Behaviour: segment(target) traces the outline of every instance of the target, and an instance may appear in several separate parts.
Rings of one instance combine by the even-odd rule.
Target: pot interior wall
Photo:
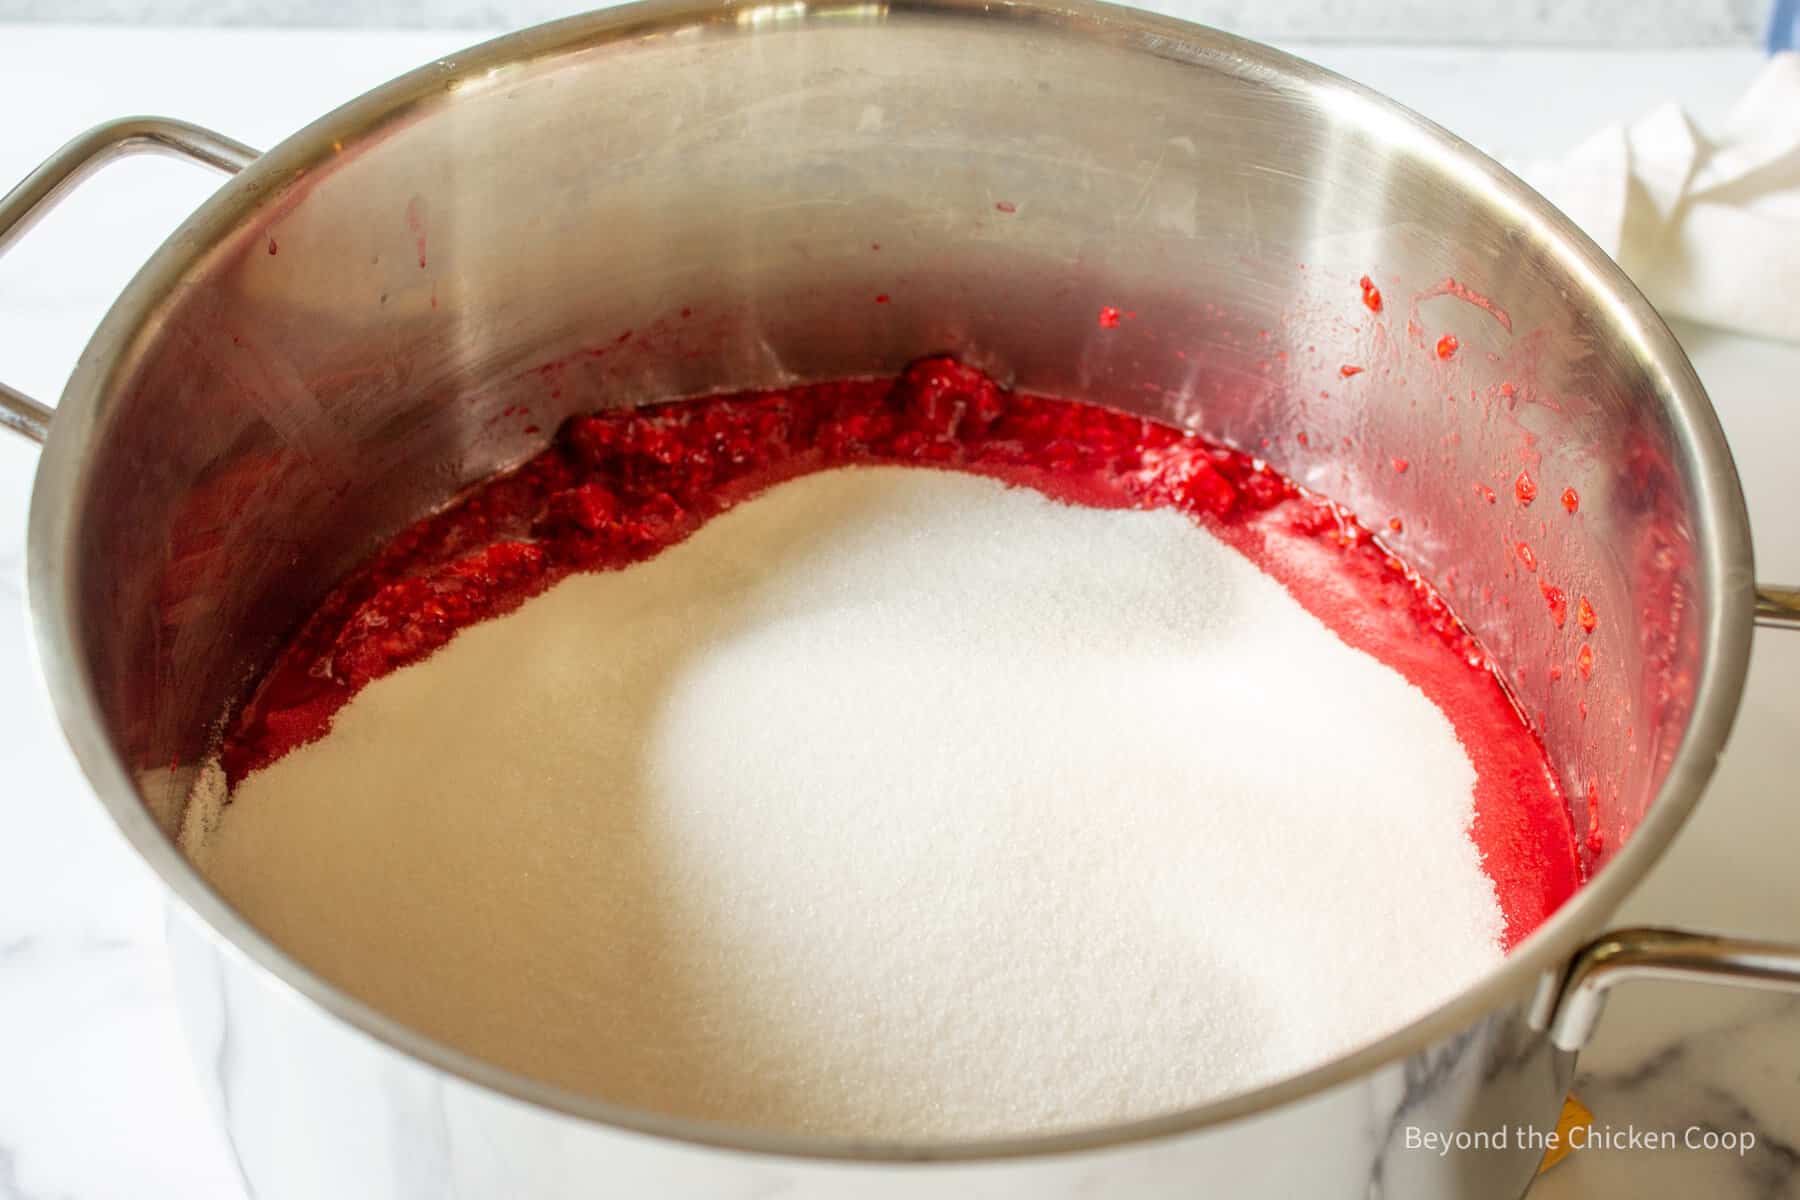
[[[90,487],[74,521],[73,586],[85,661],[117,744],[159,814],[171,819],[222,712],[326,588],[386,534],[543,443],[567,413],[681,395],[896,370],[920,353],[953,351],[1019,386],[1140,411],[1222,436],[1348,504],[1374,528],[1402,519],[1390,542],[1434,581],[1503,665],[1571,793],[1575,818],[1605,859],[1643,815],[1688,717],[1704,600],[1696,580],[1691,468],[1627,315],[1597,300],[1579,256],[1445,143],[1344,83],[1303,68],[1276,74],[1225,44],[1116,32],[1103,21],[954,9],[773,5],[719,10],[673,33],[637,10],[540,34],[529,61],[485,65],[481,51],[414,81],[383,120],[365,100],[273,155],[231,235],[207,245],[132,341],[96,423]],[[1571,616],[1558,628],[1543,588],[1561,588]],[[1584,595],[1599,618],[1590,637],[1572,615]],[[1365,273],[1385,295],[1379,315],[1362,303]],[[1514,495],[1522,471],[1538,485],[1529,507]]]

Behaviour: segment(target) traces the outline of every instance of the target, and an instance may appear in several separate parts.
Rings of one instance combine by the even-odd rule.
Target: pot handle
[[[1531,1025],[1546,1031],[1557,1049],[1578,1051],[1592,1036],[1610,990],[1620,983],[1642,980],[1682,980],[1800,993],[1800,946],[1777,942],[1736,938],[1655,927],[1633,927],[1608,932],[1580,949],[1561,976],[1547,975],[1531,1007]]]
[[[1800,588],[1758,584],[1756,588],[1755,622],[1759,625],[1774,628],[1800,629]]]
[[[1530,1010],[1530,1025],[1545,1032],[1558,1049],[1576,1052],[1591,1038],[1611,988],[1621,983],[1647,979],[1682,980],[1800,993],[1800,945],[1730,937],[1656,927],[1632,927],[1609,932],[1583,946],[1560,975],[1545,975]],[[1755,593],[1755,622],[1773,628],[1800,629],[1800,588],[1758,584]]]
[[[257,158],[258,152],[230,138],[186,122],[164,118],[140,116],[118,119],[92,128],[61,147],[0,200],[0,255],[65,195],[97,169],[116,158],[139,153],[159,153],[178,157],[233,175]],[[0,425],[41,444],[47,437],[53,409],[0,382]]]

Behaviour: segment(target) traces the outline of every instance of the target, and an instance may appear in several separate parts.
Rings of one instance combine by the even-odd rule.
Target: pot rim
[[[29,603],[40,665],[67,741],[119,831],[219,946],[356,1032],[468,1084],[577,1120],[718,1149],[845,1163],[973,1162],[1093,1151],[1195,1132],[1311,1097],[1450,1038],[1496,1010],[1519,1006],[1546,973],[1561,976],[1568,960],[1661,855],[1693,809],[1726,741],[1743,688],[1751,639],[1754,590],[1748,514],[1722,429],[1693,368],[1668,327],[1622,271],[1568,219],[1511,173],[1438,125],[1360,85],[1287,53],[1201,26],[1092,0],[811,0],[801,21],[781,21],[770,32],[787,32],[824,17],[882,22],[893,16],[948,16],[1072,34],[1330,101],[1332,110],[1435,162],[1455,184],[1493,199],[1585,287],[1657,385],[1694,490],[1699,575],[1708,601],[1692,715],[1657,796],[1640,825],[1614,859],[1481,981],[1425,1016],[1352,1053],[1257,1089],[1155,1117],[1036,1135],[912,1142],[773,1133],[633,1110],[527,1078],[420,1034],[327,982],[277,947],[216,893],[158,825],[104,734],[96,698],[72,652],[75,615],[69,572],[74,505],[87,447],[112,387],[157,338],[160,308],[256,210],[281,200],[344,149],[407,119],[424,115],[506,68],[609,44],[660,36],[682,27],[743,25],[762,5],[741,0],[648,0],[511,33],[416,69],[347,103],[280,143],[220,189],[163,244],[121,294],[97,329],[65,388],[34,484],[28,538]]]

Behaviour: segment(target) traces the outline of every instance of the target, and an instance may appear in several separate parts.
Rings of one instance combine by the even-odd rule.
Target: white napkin
[[[1800,341],[1800,53],[1773,56],[1714,138],[1699,131],[1677,105],[1667,103],[1631,124],[1607,126],[1561,158],[1517,167],[1523,178],[1564,211],[1619,263],[1664,314],[1761,336]]]

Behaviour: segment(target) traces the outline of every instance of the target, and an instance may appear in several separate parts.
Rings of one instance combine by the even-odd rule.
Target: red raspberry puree
[[[547,449],[515,471],[496,477],[403,532],[337,586],[282,651],[228,730],[222,760],[231,783],[325,733],[334,712],[370,681],[428,655],[464,627],[507,612],[572,572],[614,569],[650,558],[736,503],[786,479],[816,470],[858,464],[909,464],[974,472],[1094,508],[1178,508],[1253,561],[1347,643],[1377,657],[1422,690],[1449,718],[1476,771],[1473,839],[1496,886],[1510,949],[1573,892],[1581,880],[1571,819],[1542,747],[1516,709],[1481,648],[1432,589],[1343,508],[1300,487],[1250,456],[1170,427],[1096,406],[1003,390],[983,373],[948,358],[915,362],[899,380],[855,380],[673,402],[570,419]],[[1307,712],[1297,696],[1292,736],[1331,714]]]

